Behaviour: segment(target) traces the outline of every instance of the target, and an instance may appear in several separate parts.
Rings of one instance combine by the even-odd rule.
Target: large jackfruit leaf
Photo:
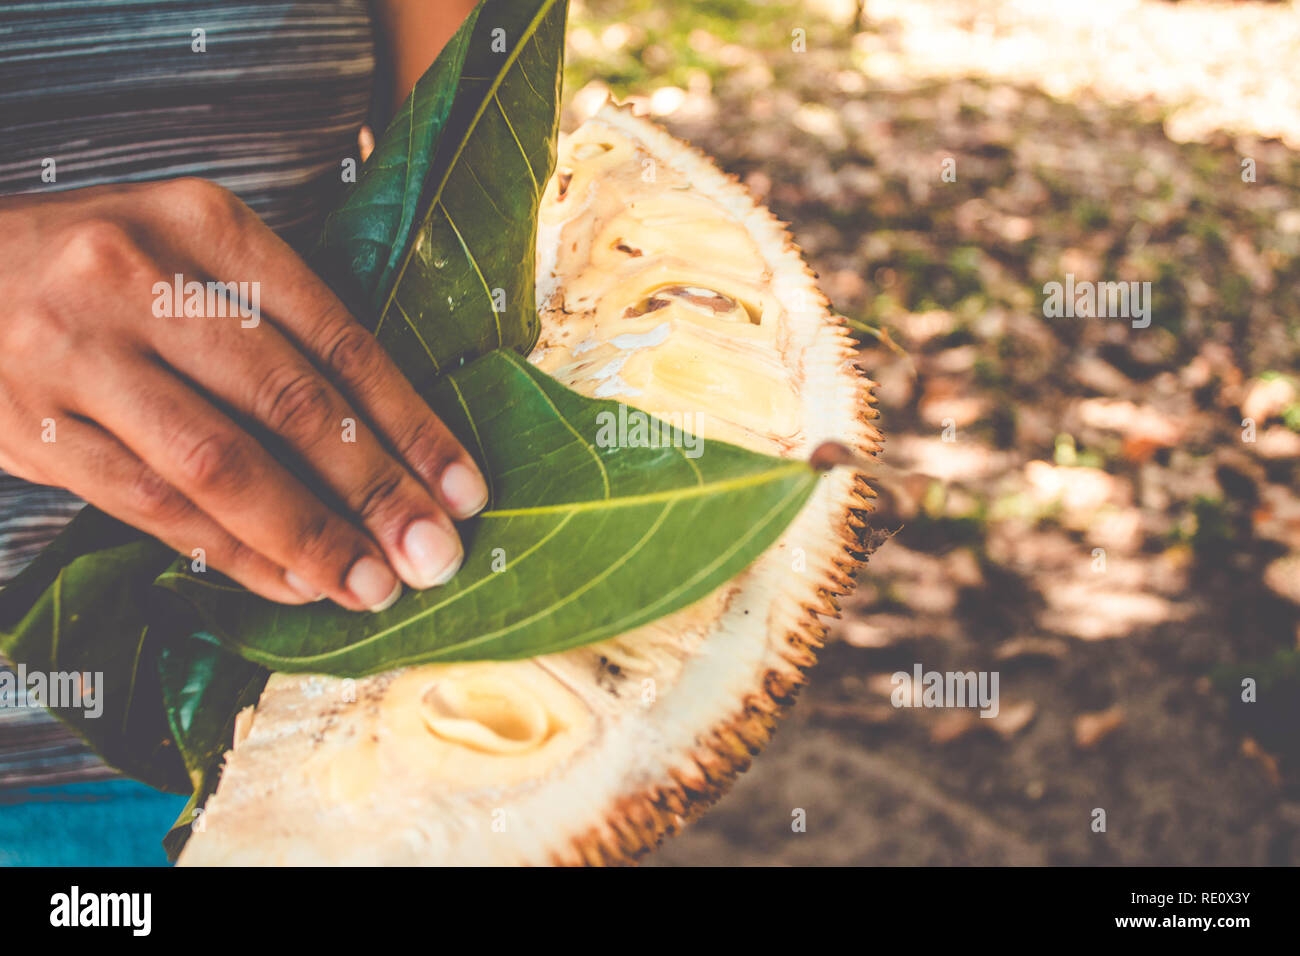
[[[628,631],[698,600],[737,574],[778,537],[813,491],[818,475],[807,462],[776,459],[720,442],[702,444],[694,458],[672,443],[668,425],[656,425],[657,446],[622,447],[599,436],[613,436],[625,408],[574,393],[510,352],[497,351],[441,378],[428,397],[438,414],[477,455],[492,483],[492,505],[465,529],[467,556],[460,573],[445,587],[406,594],[389,611],[359,616],[324,604],[284,607],[249,594],[216,593],[207,580],[184,574],[164,573],[158,582],[189,600],[223,644],[242,656],[276,670],[326,672],[350,677],[428,661],[520,658],[561,650]]]
[[[220,778],[221,758],[233,740],[236,719],[241,710],[256,703],[270,675],[266,669],[230,654],[214,643],[196,635],[162,646],[156,661],[162,692],[163,703],[172,733],[190,776],[192,796],[163,840],[164,848],[172,860],[176,858],[199,819],[200,808],[215,789]]]
[[[556,0],[529,3],[514,1],[483,4],[471,35],[458,88],[421,201],[425,213],[380,310],[375,328],[378,339],[417,388],[427,386],[443,371],[498,347],[528,354],[540,330],[534,298],[536,231],[542,191],[554,168],[567,3]]]
[[[159,574],[181,565],[172,549],[90,506],[82,510],[36,560],[0,592],[0,650],[24,672],[81,689],[81,702],[47,692],[47,709],[86,740],[106,762],[122,772],[164,790],[187,794],[213,767],[229,737],[228,728],[236,705],[251,684],[260,689],[270,672],[221,649],[214,640],[191,637],[198,623],[183,604],[152,585]]]
[[[171,549],[92,508],[84,509],[36,560],[0,592],[0,651],[17,666],[19,677],[38,673],[45,682],[74,682],[80,693],[75,696],[47,691],[42,704],[89,743],[111,765],[155,787],[179,793],[191,792],[182,756],[177,751],[162,700],[156,664],[161,642],[156,622],[157,590],[151,586],[156,576],[177,560]]]
[[[230,742],[238,709],[255,702],[270,675],[269,671],[248,661],[234,657],[201,634],[183,638],[161,648],[156,663],[159,674],[164,704],[170,726],[195,789],[202,790],[213,768]]]
[[[327,216],[316,252],[312,257],[316,270],[336,285],[345,298],[375,316],[384,305],[422,207],[420,203],[441,136],[456,97],[465,58],[480,10],[474,9],[431,66],[418,80],[412,91],[385,130],[342,204]]]

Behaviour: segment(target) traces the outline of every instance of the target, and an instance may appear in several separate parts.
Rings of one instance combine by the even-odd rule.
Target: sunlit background
[[[886,440],[873,555],[798,703],[768,749],[717,808],[650,860],[652,865],[699,863],[1030,864],[1280,864],[1300,862],[1300,67],[1300,11],[1294,3],[1139,0],[815,0],[807,2],[572,0],[566,81],[569,128],[613,94],[707,152],[787,222],[833,304],[861,339],[861,364],[876,381]],[[11,720],[0,742],[55,753],[75,785],[0,790],[0,863],[164,863],[158,838],[185,802],[127,781],[101,780],[90,757],[46,720],[40,734]],[[992,720],[965,710],[892,707],[893,672],[925,670],[998,672],[1001,709]],[[1125,319],[1044,317],[1044,285],[1065,280],[1151,283],[1151,326],[1136,329]],[[1257,703],[1240,701],[1245,678],[1257,682]],[[1107,811],[1107,832],[1091,830],[1096,808]],[[791,832],[799,809],[807,831]]]
[[[1300,655],[1300,391],[1300,13],[1292,3],[1176,3],[1153,0],[893,0],[787,3],[574,2],[566,83],[571,125],[612,92],[711,154],[787,222],[833,303],[862,338],[862,364],[877,381],[887,443],[878,530],[897,532],[877,549],[801,700],[771,746],[719,807],[656,856],[655,863],[1292,863],[1300,861]],[[899,710],[890,705],[891,673],[925,669],[999,671],[1002,710],[995,720],[955,710]],[[1044,318],[1044,283],[1075,279],[1152,283],[1151,327],[1139,330],[1122,318]],[[1240,702],[1242,678],[1258,681],[1258,703]],[[1107,833],[1090,830],[1093,808],[1107,809]],[[806,810],[807,832],[791,833],[793,809]]]

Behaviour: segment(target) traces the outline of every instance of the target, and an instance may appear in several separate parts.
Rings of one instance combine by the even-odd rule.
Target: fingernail
[[[459,569],[463,558],[463,549],[459,540],[454,534],[428,519],[421,519],[412,523],[405,534],[403,545],[406,556],[419,580],[417,585],[424,588],[439,586],[448,582]]]
[[[285,583],[301,596],[309,601],[315,602],[324,599],[325,595],[314,588],[294,573],[287,570],[284,575]]]
[[[393,605],[401,594],[401,583],[389,568],[382,562],[367,555],[355,562],[348,574],[345,582],[348,589],[365,607],[374,612],[385,610]]]
[[[488,499],[488,489],[482,477],[476,470],[461,462],[454,462],[444,469],[440,482],[443,497],[457,518],[466,518],[478,513],[486,506]]]

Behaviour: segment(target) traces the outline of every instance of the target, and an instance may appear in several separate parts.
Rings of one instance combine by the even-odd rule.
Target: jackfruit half
[[[606,864],[632,861],[708,807],[750,763],[797,690],[861,556],[861,534],[872,496],[864,474],[841,468],[826,473],[808,504],[775,545],[739,576],[705,599],[668,617],[602,643],[524,661],[417,666],[357,680],[294,674],[274,674],[255,709],[242,714],[220,786],[196,822],[181,864]],[[538,226],[538,304],[544,330],[530,361],[583,394],[618,400],[699,434],[783,457],[806,458],[826,439],[870,455],[880,449],[869,380],[854,366],[852,341],[819,292],[783,225],[703,156],[628,111],[607,105],[560,144],[556,172],[546,188]]]

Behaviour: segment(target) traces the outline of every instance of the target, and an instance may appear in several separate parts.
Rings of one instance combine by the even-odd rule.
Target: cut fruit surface
[[[631,861],[709,805],[760,749],[812,662],[837,596],[850,588],[871,493],[864,476],[841,468],[824,474],[808,504],[776,543],[735,579],[695,605],[609,641],[531,660],[413,667],[358,680],[277,673],[269,682],[250,722],[244,719],[221,783],[180,859],[181,864],[598,864]],[[543,198],[538,241],[538,301],[543,334],[530,360],[573,389],[651,413],[701,436],[784,457],[806,459],[821,442],[834,439],[869,456],[879,449],[868,379],[853,366],[853,341],[828,307],[782,224],[703,156],[631,113],[608,106],[560,142],[557,168]]]

